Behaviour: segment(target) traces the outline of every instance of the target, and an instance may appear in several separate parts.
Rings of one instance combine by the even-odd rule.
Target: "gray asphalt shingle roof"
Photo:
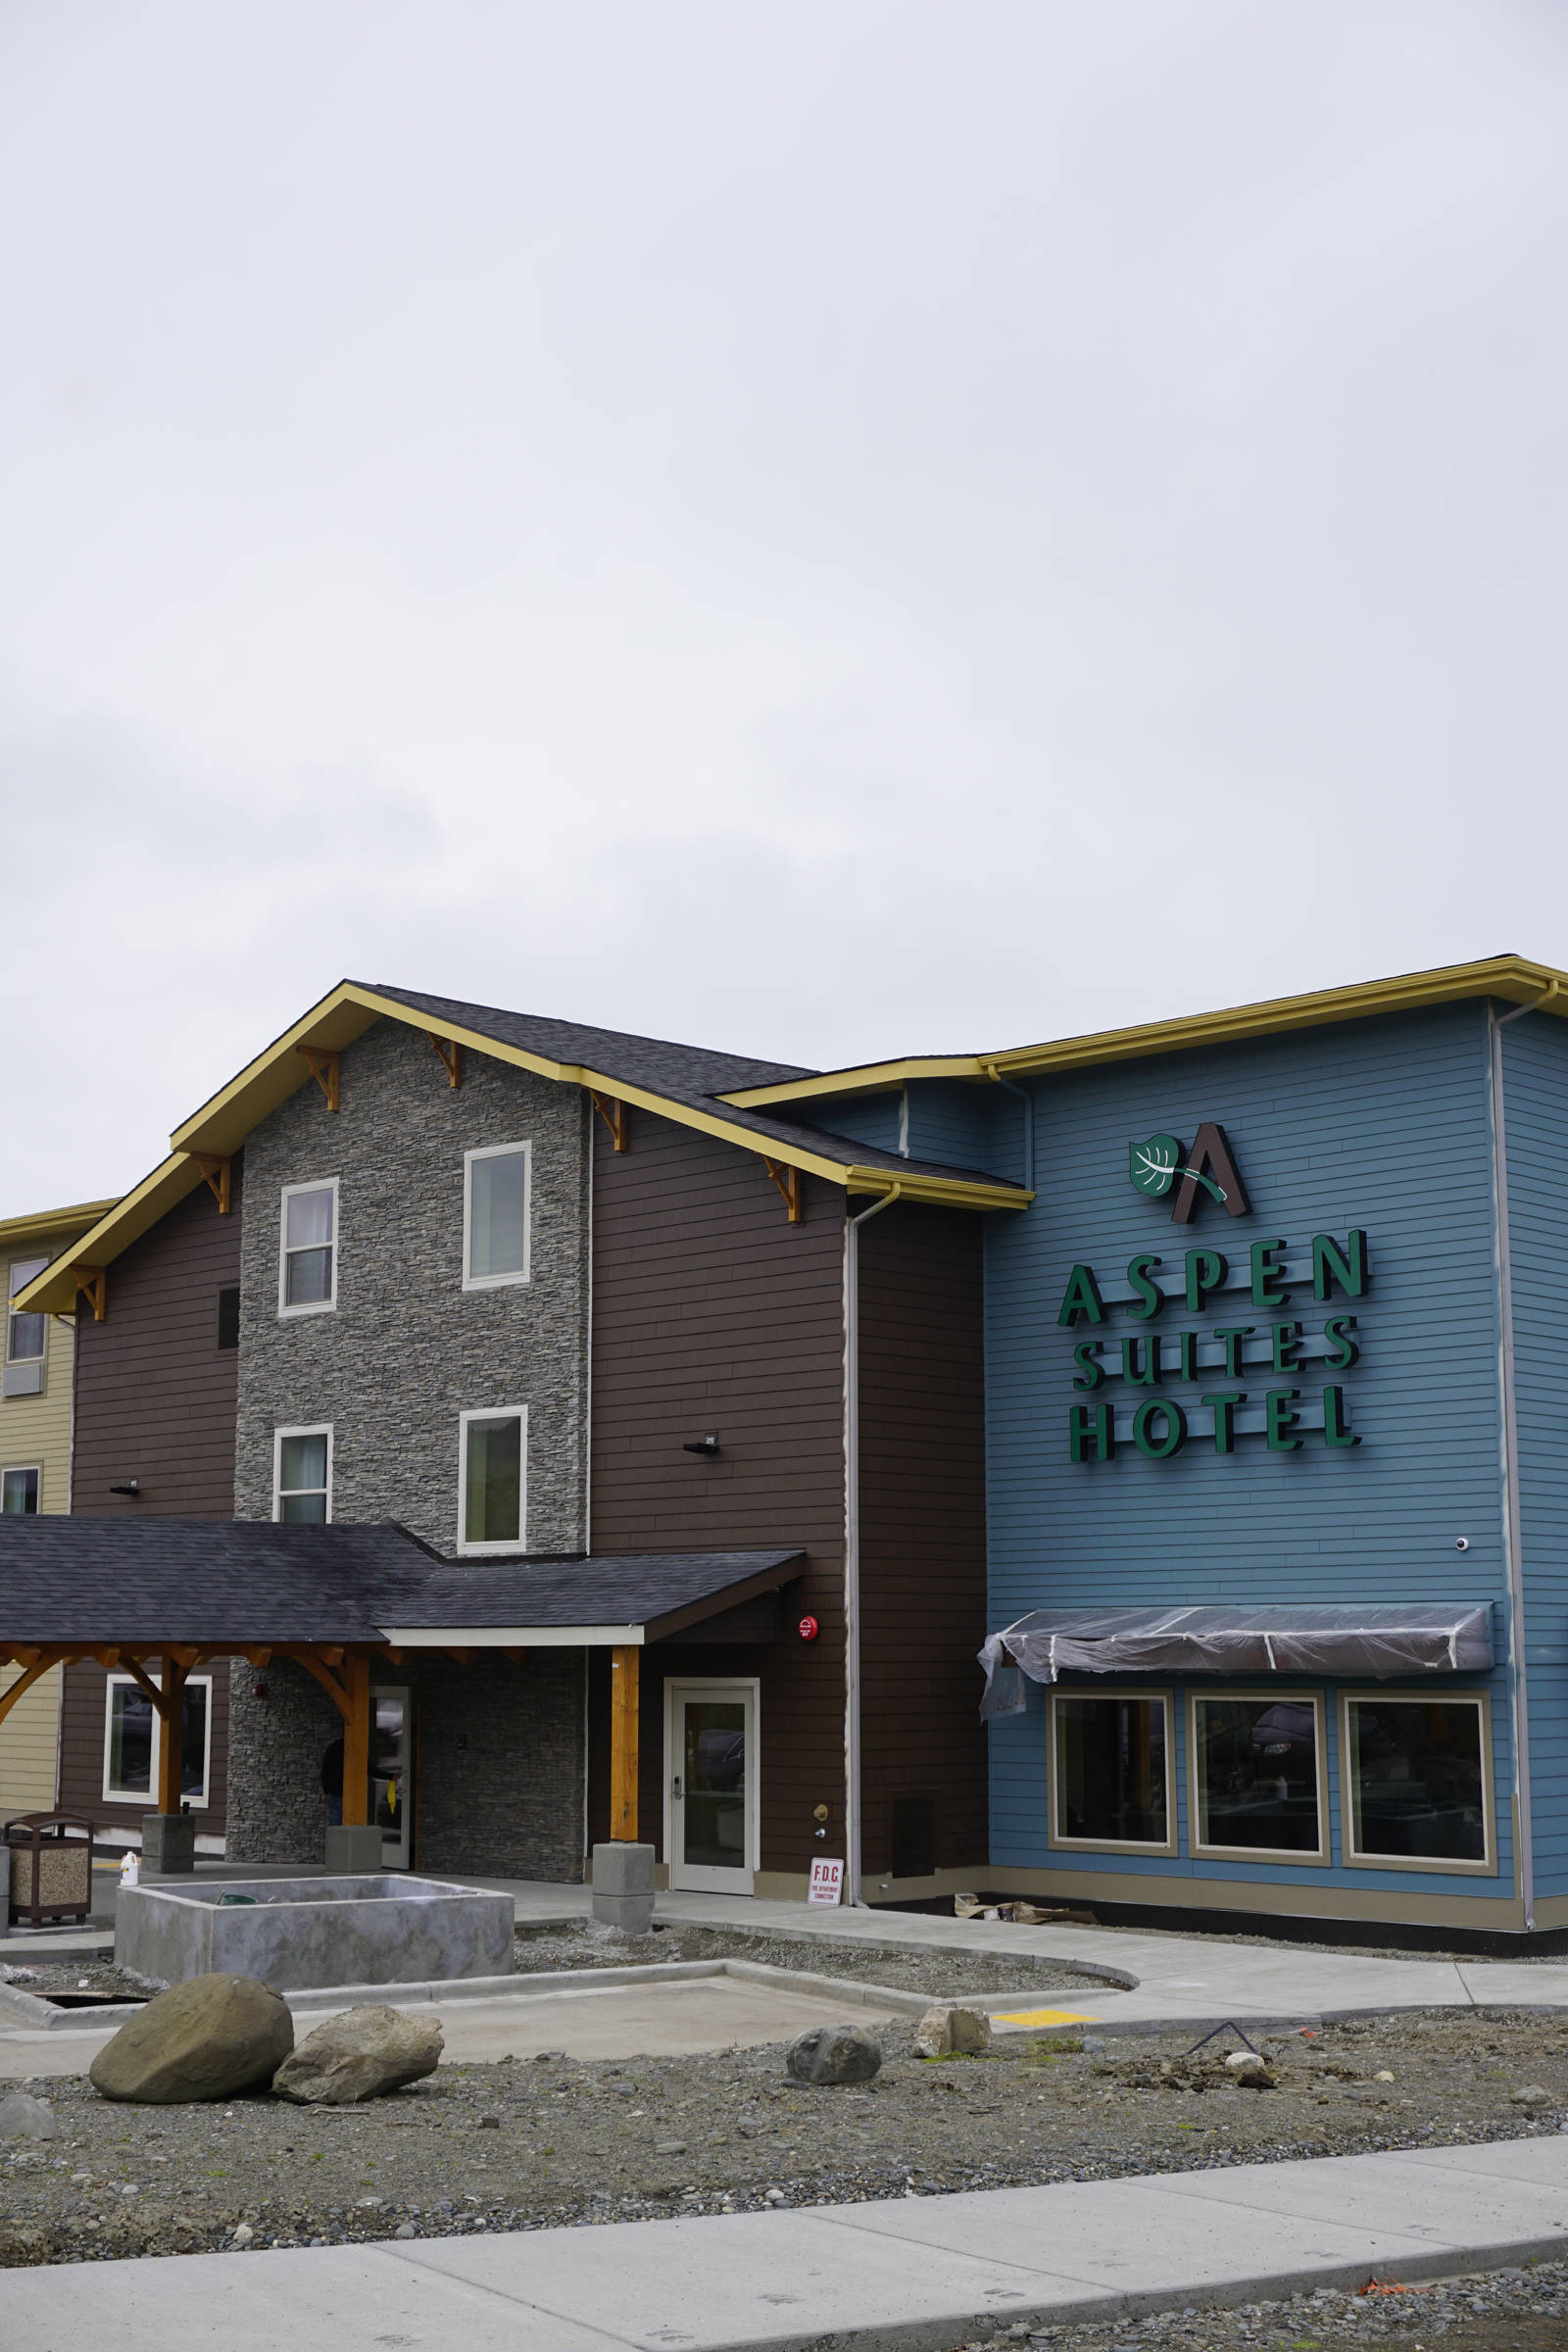
[[[648,1626],[680,1614],[690,1620],[788,1581],[804,1557],[798,1548],[536,1558],[469,1563],[441,1561],[396,1523],[307,1525],[172,1518],[0,1515],[0,1644],[255,1645],[374,1643],[385,1640],[385,1629]]]

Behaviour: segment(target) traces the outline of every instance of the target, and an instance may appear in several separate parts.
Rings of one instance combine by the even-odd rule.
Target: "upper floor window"
[[[324,1523],[330,1520],[332,1431],[329,1425],[304,1429],[280,1429],[274,1432],[274,1520],[290,1523]]]
[[[279,1285],[279,1314],[332,1311],[336,1302],[336,1225],[338,1179],[334,1178],[285,1187],[282,1192]]]
[[[46,1269],[47,1258],[11,1261],[8,1271],[7,1325],[3,1388],[5,1396],[41,1394],[46,1344],[47,1316],[40,1312],[20,1313],[10,1307],[9,1300]]]
[[[472,1150],[465,1154],[465,1251],[464,1287],[472,1290],[529,1281],[529,1212],[531,1145],[518,1143]]]
[[[460,1547],[464,1552],[516,1550],[522,1547],[525,1520],[526,1407],[466,1411],[460,1416]]]
[[[0,1512],[10,1515],[33,1515],[38,1511],[40,1473],[38,1466],[24,1466],[0,1469]]]

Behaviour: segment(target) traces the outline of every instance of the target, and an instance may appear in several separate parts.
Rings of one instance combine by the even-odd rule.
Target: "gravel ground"
[[[1561,2352],[1568,2343],[1568,2264],[1550,2263],[1473,2275],[1397,2293],[1358,2295],[1330,2290],[1225,2311],[1194,2308],[1131,2323],[1030,2330],[1021,2327],[954,2347],[954,2352],[1028,2352],[1029,2347],[1050,2347],[1052,2352],[1342,2352],[1342,2347],[1369,2342],[1422,2352],[1441,2342],[1447,2352]]]
[[[629,1936],[591,1922],[518,1929],[515,1940],[516,1966],[526,1972],[607,1968],[735,1958],[880,1984],[897,1989],[954,1995],[1041,1990],[1104,1989],[1105,1979],[1055,1959],[841,1941],[812,1935],[796,1937],[746,1930],[676,1924],[656,1926],[647,1936]]]
[[[221,2105],[151,2108],[104,2103],[78,2076],[25,2084],[54,2105],[56,2140],[9,2144],[0,2163],[0,2266],[127,2255],[528,2228],[1158,2172],[1556,2132],[1568,2123],[1568,2024],[1522,2013],[1435,2014],[1349,2025],[1267,2041],[1278,2086],[1244,2090],[1217,2061],[1228,2040],[1189,2062],[1178,2038],[1094,2046],[1067,2036],[1007,2039],[983,2059],[926,2062],[913,2057],[907,2024],[879,2029],[887,2060],[873,2083],[830,2091],[787,2082],[781,2046],[620,2063],[531,2059],[451,2068],[391,2097],[353,2109],[296,2108],[261,2096]],[[1546,2103],[1522,2108],[1511,2093],[1539,2083]]]
[[[108,1961],[84,1959],[4,1967],[0,1972],[0,1980],[16,1985],[17,1989],[40,1996],[56,1992],[89,1991],[99,1996],[130,1995],[139,1999],[147,1997],[147,1982]]]

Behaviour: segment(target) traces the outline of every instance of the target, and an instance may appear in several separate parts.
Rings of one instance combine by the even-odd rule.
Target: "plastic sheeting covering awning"
[[[1170,1672],[1248,1676],[1312,1673],[1387,1678],[1420,1673],[1481,1671],[1493,1665],[1491,1603],[1296,1607],[1210,1604],[1180,1607],[1069,1607],[1032,1612],[988,1639],[978,1656],[987,1678],[980,1713],[987,1718],[1021,1711],[1024,1701],[1021,1675],[1043,1684],[1054,1683],[1061,1673]]]

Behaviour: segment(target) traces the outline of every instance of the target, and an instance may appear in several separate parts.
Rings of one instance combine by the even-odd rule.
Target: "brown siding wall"
[[[143,1514],[226,1518],[233,1516],[237,1352],[217,1347],[219,1292],[238,1284],[242,1186],[235,1166],[232,1212],[222,1217],[207,1185],[200,1185],[109,1267],[106,1319],[99,1325],[84,1311],[76,1322],[72,1510],[78,1515]],[[60,1802],[107,1825],[138,1827],[146,1805],[107,1805],[103,1799],[104,1670],[90,1664],[67,1669],[62,1713]],[[212,1664],[214,1712],[210,1806],[196,1818],[199,1835],[221,1835],[226,1765],[227,1666]],[[110,1486],[139,1477],[140,1497],[113,1495]]]
[[[803,1875],[814,1851],[843,1854],[843,1193],[813,1178],[805,1181],[805,1221],[793,1226],[758,1156],[630,1108],[627,1152],[615,1154],[601,1122],[595,1120],[591,1547],[595,1551],[805,1545],[807,1572],[790,1591],[783,1638],[775,1643],[646,1651],[642,1673],[642,1832],[662,1846],[662,1681],[667,1674],[760,1675],[760,1868]],[[607,1818],[606,1660],[590,1673],[590,1837],[604,1836]],[[683,1442],[716,1430],[723,1450],[712,1460],[683,1452]],[[803,1611],[820,1619],[820,1639],[808,1645],[793,1631]],[[812,1807],[830,1805],[827,1840],[813,1840]]]
[[[861,1655],[862,1885],[869,1901],[893,1867],[891,1834],[895,1800],[929,1798],[934,1806],[936,1870],[982,1864],[988,1853],[986,1745],[977,1712],[981,1684],[974,1657],[985,1636],[985,1509],[982,1220],[977,1214],[903,1204],[878,1214],[858,1236]]]

